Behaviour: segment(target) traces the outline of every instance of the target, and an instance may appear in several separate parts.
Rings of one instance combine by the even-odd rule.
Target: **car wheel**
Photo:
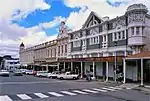
[[[63,77],[60,77],[61,80],[63,80]]]
[[[76,77],[73,77],[74,80],[76,80]]]

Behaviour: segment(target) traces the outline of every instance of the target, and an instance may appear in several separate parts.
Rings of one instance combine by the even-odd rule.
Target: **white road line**
[[[102,89],[112,91],[116,91],[116,90],[108,88],[104,88],[106,87],[102,88]]]
[[[23,100],[33,99],[31,97],[25,94],[17,94],[17,96],[21,98]]]
[[[71,95],[77,95],[77,94],[67,91],[61,91],[59,92],[69,95],[73,96]]]
[[[33,93],[36,95],[41,98],[47,98],[50,97],[41,93]]]
[[[117,87],[107,87],[109,88],[117,90],[115,89],[120,90],[123,88]]]
[[[4,96],[0,96],[0,101],[14,101],[10,98],[8,97],[10,96],[5,95]]]
[[[47,92],[50,94],[54,96],[59,97],[64,96],[64,95],[54,92]]]
[[[107,92],[107,90],[104,90],[96,88],[91,88],[94,90],[102,92]]]
[[[73,92],[81,94],[89,94],[87,93],[82,91],[76,90],[73,91]]]
[[[98,91],[89,90],[87,89],[83,89],[83,91],[93,93],[98,93]]]

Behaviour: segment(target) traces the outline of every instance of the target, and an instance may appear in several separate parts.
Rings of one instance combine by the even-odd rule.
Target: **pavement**
[[[133,89],[144,93],[148,95],[150,95],[150,85],[146,85],[142,87],[140,86],[136,87]]]
[[[78,101],[76,100],[83,101],[150,101],[150,95],[140,91],[136,90],[132,89],[134,88],[126,89],[126,88],[130,86],[124,84],[123,88],[121,84],[116,84],[113,82],[108,82],[106,83],[98,81],[94,81],[88,82],[85,80],[62,80],[43,78],[35,77],[31,75],[15,76],[11,75],[10,77],[0,77],[0,101],[48,101]]]

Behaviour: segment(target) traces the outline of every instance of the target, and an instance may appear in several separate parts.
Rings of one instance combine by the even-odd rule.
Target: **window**
[[[117,37],[117,34],[115,32],[114,34],[114,38],[116,41]]]
[[[60,54],[60,46],[58,46],[58,54]]]
[[[131,30],[131,34],[134,35],[134,27],[132,27]]]
[[[136,35],[139,35],[140,33],[140,27],[136,27]]]
[[[95,37],[93,39],[95,45],[96,42]]]
[[[65,53],[67,53],[67,45],[65,45]]]
[[[105,43],[106,39],[106,35],[103,36],[103,40]]]
[[[122,39],[125,39],[125,31],[122,31]]]
[[[62,52],[63,54],[63,44],[61,47]]]
[[[118,32],[118,39],[121,39],[121,34],[122,33]]]

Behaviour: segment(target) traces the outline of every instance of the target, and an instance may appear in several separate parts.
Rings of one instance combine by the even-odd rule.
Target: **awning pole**
[[[143,59],[141,57],[141,86],[143,86]]]
[[[125,85],[126,81],[126,62],[124,58],[123,60],[123,68],[124,78],[123,82]]]

